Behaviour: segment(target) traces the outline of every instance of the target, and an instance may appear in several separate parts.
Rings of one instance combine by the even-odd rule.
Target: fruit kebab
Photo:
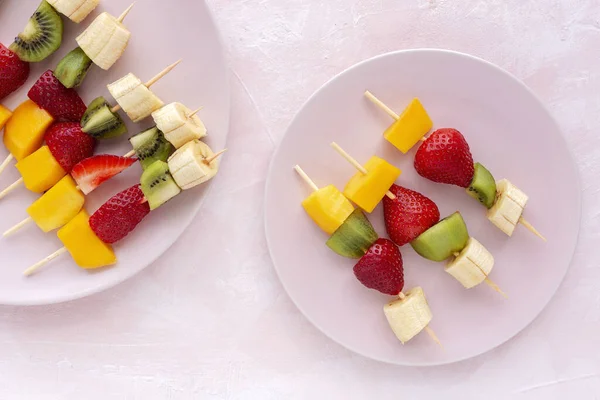
[[[79,131],[71,146],[66,140],[61,140],[60,148],[51,145],[48,141],[54,132],[51,127],[45,138],[47,145],[39,147],[44,140],[44,135],[34,140],[32,136],[25,138],[19,136],[14,140],[8,129],[5,135],[5,141],[11,150],[11,154],[17,154],[19,160],[16,166],[22,177],[6,188],[0,194],[0,200],[20,186],[24,184],[26,188],[36,193],[43,193],[49,189],[74,168],[74,165],[93,155],[89,153],[77,153],[80,157],[69,157],[69,163],[60,163],[65,153],[70,147],[76,152],[83,135],[88,136],[91,140],[112,138],[126,133],[127,129],[123,121],[117,112],[120,106],[116,106],[110,109],[105,100],[101,97],[93,101],[86,111],[84,104],[74,90],[64,88],[53,75],[51,71],[47,71],[29,92],[31,97],[52,105],[55,110],[54,115],[59,114],[59,108],[64,113],[68,110],[77,109],[78,114],[82,112],[81,123],[76,123]],[[152,93],[149,88],[174,68],[180,62],[178,61],[163,70],[145,84],[139,84],[144,87],[138,91],[144,95],[141,99],[146,108],[138,108],[140,115],[149,116],[156,110],[156,104],[162,104],[161,100]],[[37,131],[42,132],[47,129],[44,125]],[[40,148],[36,151],[32,151],[36,145]],[[73,126],[71,130],[73,132],[78,129]],[[20,157],[27,153],[31,153],[25,157]],[[38,168],[45,165],[46,169]],[[134,159],[127,167],[134,163]]]
[[[501,294],[506,297],[503,291],[492,281],[488,277],[494,262],[492,255],[478,241],[469,237],[467,227],[460,213],[456,212],[442,221],[435,221],[422,232],[411,244],[417,253],[427,259],[440,262],[454,256],[455,258],[446,270],[467,288],[471,288],[483,282]],[[398,194],[404,195],[393,182],[387,186],[389,181],[378,171],[370,167],[369,162],[364,167],[334,142],[331,146],[358,170],[346,186],[343,194],[366,211],[371,212],[381,200],[385,197],[394,202],[402,202],[398,198]],[[380,180],[378,194],[386,190],[386,194],[380,197],[372,187]],[[476,260],[470,263],[469,257]],[[439,220],[439,210],[436,215]],[[365,195],[358,196],[357,192]],[[436,216],[434,211],[431,216]],[[392,215],[388,215],[392,221]],[[366,205],[367,209],[362,207]]]
[[[359,259],[353,270],[356,277],[365,287],[399,298],[388,303],[383,308],[387,320],[396,337],[404,344],[410,340],[424,329],[432,339],[441,346],[441,343],[429,325],[432,319],[432,314],[423,291],[421,287],[416,287],[403,294],[404,282],[403,263],[400,251],[394,243],[387,239],[379,238],[373,227],[361,209],[355,209],[349,200],[332,184],[320,189],[297,164],[294,169],[312,189],[312,193],[302,201],[302,206],[313,221],[330,236],[326,245],[339,255],[349,258]]]
[[[135,185],[111,198],[90,217],[83,209],[56,233],[65,246],[23,272],[27,276],[32,274],[52,260],[64,253],[69,252],[79,267],[86,269],[93,269],[115,264],[117,260],[111,247],[112,244],[122,239],[134,229],[149,212],[156,209],[180,193],[206,182],[214,177],[218,171],[218,158],[223,152],[213,153],[209,146],[197,140],[188,143],[178,150],[165,162],[159,160],[150,165],[142,174],[139,185]]]
[[[81,83],[93,62],[106,69],[110,68],[121,56],[128,44],[130,33],[121,23],[134,5],[131,5],[118,19],[107,13],[101,13],[77,39],[80,46],[63,58],[54,71],[49,70],[44,73],[28,93],[29,99],[16,108],[12,116],[0,109],[0,123],[8,117],[5,129],[4,142],[10,153],[0,165],[0,174],[14,158],[20,161],[41,146],[45,131],[52,122],[72,122],[79,121],[85,116],[86,106],[73,88]],[[66,7],[73,2],[55,1],[65,13],[71,12]],[[86,7],[87,2],[77,1],[77,6]],[[97,48],[105,49],[100,53],[95,52]],[[29,51],[37,51],[35,47]]]
[[[367,90],[364,95],[396,121],[384,133],[384,137],[399,150],[405,154],[420,141],[424,142],[417,151],[414,162],[415,168],[420,175],[434,182],[455,185],[465,188],[468,194],[476,199],[488,209],[487,215],[489,220],[507,235],[511,237],[518,223],[543,240],[547,240],[522,216],[528,200],[527,195],[505,178],[496,182],[490,171],[481,164],[473,162],[473,158],[465,138],[458,130],[449,128],[438,129],[425,139],[426,134],[431,130],[433,124],[425,109],[418,99],[414,99],[400,116]]]

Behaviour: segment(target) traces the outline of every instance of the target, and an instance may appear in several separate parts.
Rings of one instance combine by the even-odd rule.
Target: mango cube
[[[66,175],[53,187],[49,190],[29,207],[27,211],[30,216],[43,232],[48,232],[63,226],[77,215],[83,207],[85,200],[84,195],[78,190],[75,182],[70,175]]]
[[[392,185],[401,174],[401,170],[392,165],[380,157],[374,156],[363,166],[367,171],[367,175],[360,172],[356,173],[347,184],[344,190],[344,195],[367,213],[371,213],[389,190]]]
[[[89,216],[85,210],[81,210],[76,216],[57,232],[58,237],[69,252],[78,266],[85,269],[93,269],[115,264],[117,260],[116,256],[111,246],[101,241],[92,230],[89,224]]]
[[[42,193],[48,190],[63,178],[67,174],[56,160],[50,151],[48,147],[44,145],[38,150],[18,162],[16,166],[23,178],[25,186],[31,191],[37,193]]]
[[[2,130],[12,115],[12,112],[4,106],[0,105],[0,130]]]
[[[6,124],[4,135],[4,144],[18,162],[31,154],[41,146],[44,138],[44,133],[54,120],[50,114],[39,107],[31,100],[26,100],[14,110],[13,114]]]
[[[384,132],[384,138],[405,154],[423,137],[432,129],[433,123],[419,99],[415,98],[403,112],[399,117],[399,119]]]
[[[344,222],[355,209],[349,200],[333,185],[329,185],[314,192],[301,203],[308,214],[319,227],[329,235],[333,234]]]

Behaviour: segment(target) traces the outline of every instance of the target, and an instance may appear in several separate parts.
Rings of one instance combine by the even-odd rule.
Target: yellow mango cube
[[[392,185],[401,174],[401,170],[379,157],[373,155],[364,166],[367,171],[367,175],[360,172],[356,173],[347,184],[344,190],[344,195],[367,213],[371,213],[389,190]]]
[[[85,198],[70,175],[66,175],[53,187],[49,190],[29,207],[27,211],[30,216],[43,232],[48,232],[63,226],[77,215],[84,205]]]
[[[57,232],[58,237],[69,252],[78,266],[85,269],[93,269],[115,264],[117,260],[116,256],[111,246],[101,241],[93,231],[89,224],[89,216],[85,210],[81,210],[76,216]]]
[[[19,161],[31,154],[41,146],[43,142],[45,132],[54,120],[50,114],[39,107],[31,100],[26,100],[14,110],[13,114],[6,124],[4,135],[4,144],[17,161]]]
[[[16,167],[20,172],[26,187],[31,191],[37,193],[43,193],[51,188],[63,178],[66,174],[64,170],[56,160],[46,145],[45,145],[16,164]]]
[[[419,99],[414,98],[399,117],[400,118],[384,132],[384,138],[405,154],[427,134],[433,128],[433,123]]]
[[[333,185],[329,185],[314,192],[303,201],[302,205],[308,214],[319,227],[329,235],[333,234],[343,223],[354,210],[353,204]]]
[[[4,106],[0,105],[0,131],[2,130],[12,115],[12,112]]]

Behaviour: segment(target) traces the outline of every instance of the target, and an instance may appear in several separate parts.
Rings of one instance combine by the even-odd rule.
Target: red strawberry
[[[111,155],[98,155],[86,159],[74,166],[71,172],[72,176],[77,183],[80,190],[86,195],[94,190],[104,182],[130,167],[137,160],[134,158],[128,158]]]
[[[150,207],[144,199],[144,195],[138,184],[117,194],[110,199],[103,205],[90,217],[89,222],[91,228],[102,241],[108,244],[112,244],[121,240],[137,227],[137,226],[150,211]]]
[[[75,90],[66,88],[54,75],[52,71],[48,70],[42,75],[29,91],[28,97],[40,107],[45,110],[58,121],[76,122],[80,122],[82,117],[86,110],[86,105]]]
[[[397,198],[393,200],[385,196],[383,201],[385,225],[390,239],[395,242],[398,246],[402,246],[412,241],[421,234],[438,222],[440,218],[440,213],[438,207],[432,200],[418,192],[393,184],[390,190]]]
[[[7,96],[15,91],[25,83],[29,75],[30,70],[29,63],[23,61],[13,52],[0,43],[0,100],[4,99]]]
[[[468,145],[464,137],[458,130],[449,128],[435,130],[419,148],[416,154],[414,164],[415,168],[420,175],[435,182],[456,185],[466,188],[470,185],[474,174],[474,168],[473,159]]]
[[[52,124],[45,134],[45,140],[53,156],[67,173],[70,173],[75,165],[85,159],[93,155],[96,142],[96,140],[82,131],[79,122],[64,122]]]
[[[358,262],[354,267],[354,272],[357,279],[366,287],[377,290],[383,293],[396,296],[402,291],[404,285],[403,264],[401,253],[396,245],[390,240],[380,238],[370,247],[368,251]]]

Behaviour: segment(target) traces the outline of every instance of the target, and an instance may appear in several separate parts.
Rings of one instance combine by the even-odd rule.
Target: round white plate
[[[153,87],[153,91],[165,102],[180,101],[193,109],[204,106],[200,114],[209,132],[206,142],[215,150],[224,148],[229,124],[229,97],[228,74],[220,37],[209,10],[203,1],[186,2],[185,11],[169,2],[160,0],[136,0],[136,4],[125,20],[125,24],[133,34],[124,56],[108,72],[94,66],[78,91],[86,103],[101,95],[112,102],[105,85],[132,71],[143,80],[149,79],[168,65],[181,58],[183,62]],[[182,194],[149,215],[133,233],[114,247],[120,262],[116,266],[92,272],[79,269],[68,255],[64,255],[30,278],[23,278],[22,270],[60,248],[61,244],[54,233],[44,234],[33,224],[12,237],[0,240],[0,303],[21,305],[54,303],[83,297],[113,286],[132,276],[153,262],[175,242],[197,213],[211,183]],[[118,16],[130,3],[119,0],[103,0],[97,10],[78,26],[64,18],[65,33],[63,44],[57,53],[42,63],[33,65],[29,81],[3,103],[13,108],[25,99],[29,88],[45,70],[54,68],[63,55],[76,46],[75,37],[101,12],[106,11]],[[38,0],[4,0],[0,17],[0,41],[8,46],[38,5]],[[22,188],[0,201],[0,232],[27,217],[26,207],[38,197]],[[132,168],[102,186],[87,197],[86,209],[91,213],[114,194],[138,182],[142,170],[136,163]],[[96,152],[123,155],[131,149],[126,138],[152,125],[151,118],[136,125],[128,121],[129,132],[127,136],[102,143]],[[0,177],[0,187],[6,187],[20,176],[12,165]],[[7,154],[4,146],[0,146],[0,158],[4,159]]]
[[[492,64],[467,55],[441,50],[415,50],[386,54],[358,64],[333,79],[313,95],[296,116],[272,161],[266,189],[266,233],[272,258],[280,278],[290,296],[306,317],[328,336],[345,347],[370,358],[402,365],[433,365],[454,362],[481,354],[505,342],[527,326],[541,311],[555,293],[567,271],[576,244],[580,220],[580,192],[576,167],[556,123],[533,93],[512,76]],[[326,236],[303,211],[300,203],[310,191],[291,168],[299,163],[320,187],[332,183],[341,189],[356,171],[330,147],[330,141],[336,141],[363,164],[373,154],[381,155],[404,171],[397,183],[422,192],[437,203],[443,217],[459,209],[463,215],[471,233],[492,252],[497,262],[490,277],[510,296],[507,301],[484,284],[468,291],[443,270],[443,265],[420,258],[409,245],[401,248],[404,259],[406,289],[418,285],[423,286],[434,316],[431,326],[445,346],[444,352],[425,334],[421,334],[404,346],[392,335],[381,308],[392,298],[362,287],[351,271],[355,261],[338,256],[325,246]],[[435,184],[418,176],[413,167],[414,149],[404,156],[383,139],[382,133],[393,121],[362,96],[367,88],[399,113],[414,96],[420,98],[434,121],[434,128],[451,127],[459,129],[468,141],[475,159],[489,168],[497,179],[506,177],[528,194],[530,199],[525,215],[549,240],[546,244],[520,226],[510,239],[486,220],[484,208],[457,187]],[[386,236],[381,205],[369,217],[381,236]]]

